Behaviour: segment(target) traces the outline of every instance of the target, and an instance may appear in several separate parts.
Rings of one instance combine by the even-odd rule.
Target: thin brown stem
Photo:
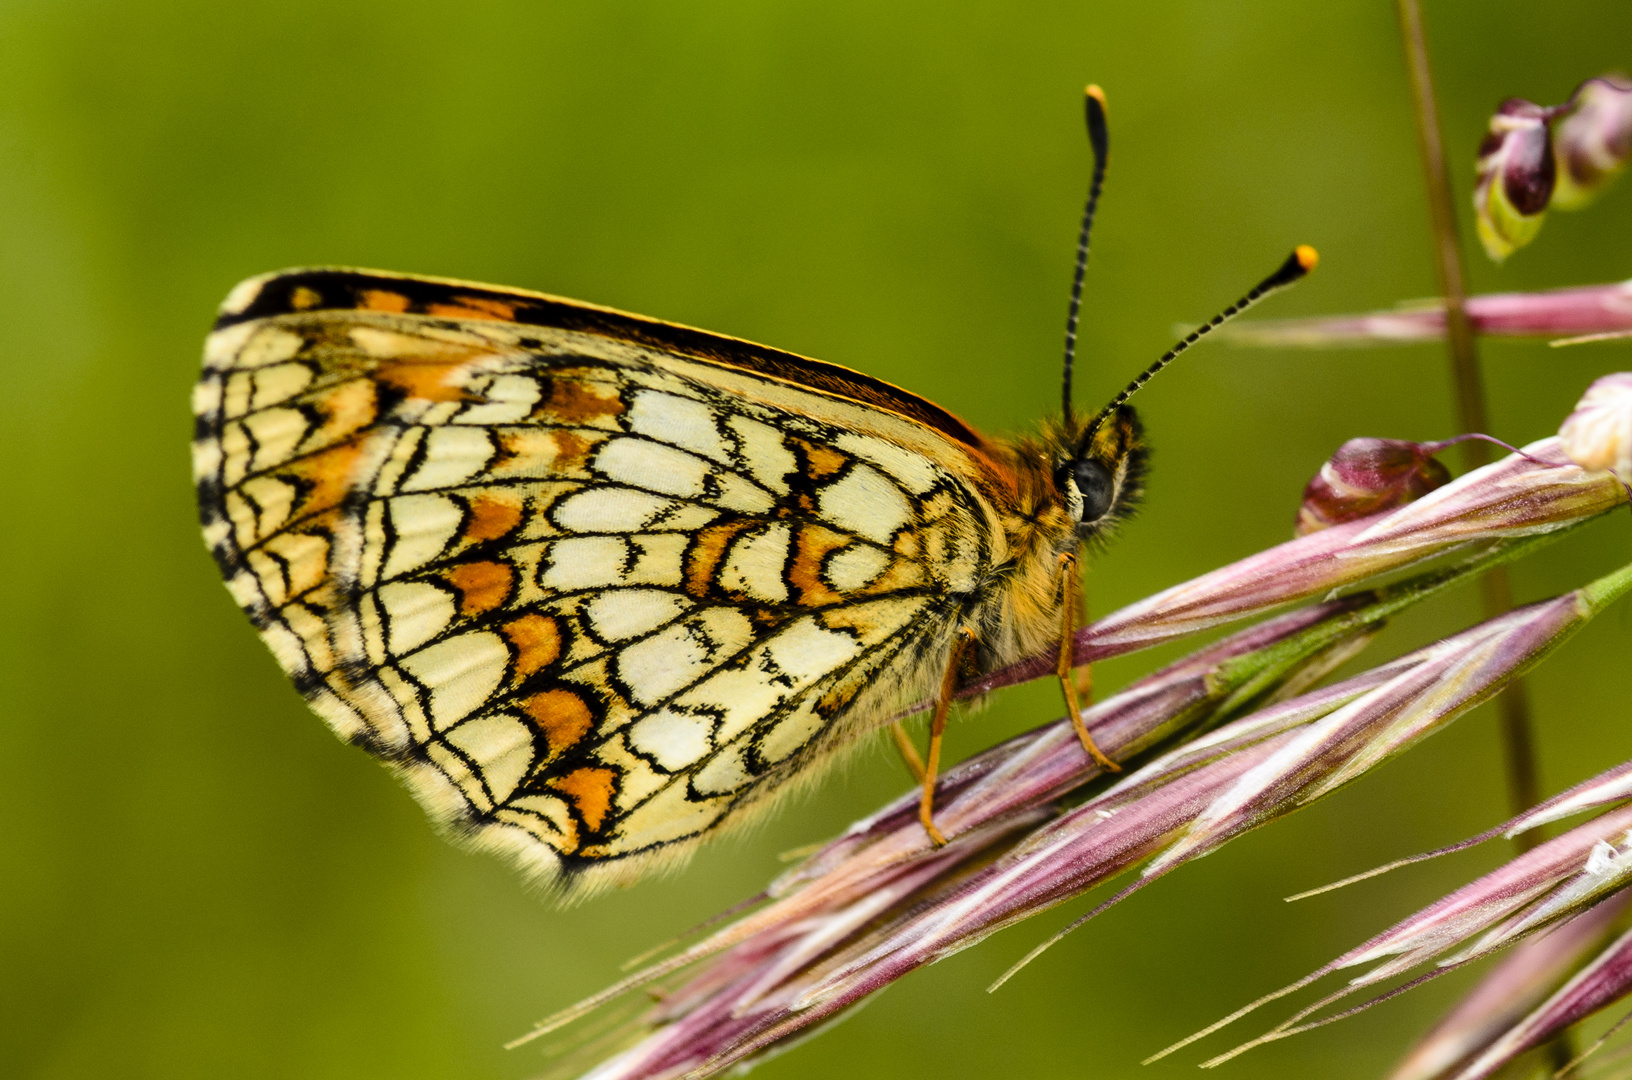
[[[1465,285],[1457,222],[1442,142],[1421,14],[1417,0],[1396,0],[1410,79],[1435,249],[1436,264],[1445,308],[1448,350],[1459,423],[1464,432],[1483,432],[1488,427],[1484,391],[1473,330],[1465,309]],[[1488,446],[1470,441],[1462,444],[1465,462],[1470,469],[1487,463],[1491,455]]]
[[[1433,234],[1437,269],[1445,308],[1447,346],[1459,425],[1464,432],[1485,432],[1488,427],[1485,397],[1474,332],[1465,309],[1465,285],[1457,222],[1441,136],[1419,0],[1396,0],[1411,86]],[[1506,752],[1509,800],[1515,813],[1535,804],[1538,796],[1538,775],[1528,700],[1523,682],[1515,679],[1496,700]],[[1496,616],[1511,607],[1511,591],[1505,567],[1496,567],[1483,578],[1483,598],[1487,616]],[[1488,445],[1472,439],[1462,444],[1463,461],[1469,470],[1488,463],[1491,455]],[[1526,833],[1515,840],[1522,852],[1541,840],[1540,833]]]
[[[1566,1029],[1554,1037],[1545,1047],[1544,1056],[1551,1074],[1557,1075],[1574,1063],[1578,1052],[1578,1047],[1572,1030]]]

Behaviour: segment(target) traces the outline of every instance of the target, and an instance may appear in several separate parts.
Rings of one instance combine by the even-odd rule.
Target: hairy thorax
[[[1056,649],[1061,631],[1068,573],[1077,573],[1074,557],[1084,544],[1098,543],[1130,515],[1141,493],[1145,452],[1138,422],[1130,409],[1114,414],[1092,439],[1088,452],[1104,464],[1114,486],[1110,512],[1087,524],[1081,522],[1059,477],[1062,464],[1082,455],[1080,428],[1053,423],[1031,438],[993,440],[992,456],[1004,472],[1005,489],[992,500],[1007,549],[981,590],[973,621],[988,669]]]
[[[1040,440],[1028,439],[999,443],[1015,486],[998,505],[997,514],[1006,546],[1005,558],[992,568],[990,580],[983,585],[978,609],[972,613],[985,667],[1001,666],[1044,651],[1057,642],[1063,597],[1062,556],[1075,552],[1079,545],[1075,523],[1052,481],[1052,453]]]

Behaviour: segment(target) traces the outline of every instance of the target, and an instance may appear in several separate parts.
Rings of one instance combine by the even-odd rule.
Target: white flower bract
[[[1601,377],[1592,384],[1561,427],[1559,433],[1563,450],[1575,464],[1590,470],[1613,470],[1622,481],[1632,482],[1632,373],[1622,372]]]

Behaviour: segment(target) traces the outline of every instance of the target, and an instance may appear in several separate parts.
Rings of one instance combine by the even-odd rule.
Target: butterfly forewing
[[[342,271],[303,271],[249,281],[230,297],[196,393],[195,465],[205,534],[232,592],[312,705],[339,732],[395,765],[435,817],[565,886],[628,874],[672,854],[767,796],[938,678],[958,622],[1003,552],[984,487],[994,482],[977,437],[935,407],[860,376],[846,394],[843,369],[636,317],[488,287]]]

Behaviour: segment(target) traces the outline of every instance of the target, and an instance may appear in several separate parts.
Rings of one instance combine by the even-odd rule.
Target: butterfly
[[[965,675],[1059,648],[1061,684],[1086,751],[1102,758],[1081,722],[1070,667],[1080,549],[1127,518],[1140,493],[1147,451],[1128,395],[1205,331],[1313,267],[1313,249],[1299,249],[1271,278],[1171,351],[1092,418],[1071,412],[1070,364],[1088,237],[1107,156],[1103,98],[1091,87],[1086,105],[1095,158],[1069,320],[1064,415],[1026,438],[991,438],[926,399],[854,371],[750,342],[549,295],[451,280],[344,268],[295,269],[245,280],[222,303],[195,390],[194,470],[204,536],[229,590],[301,693],[335,732],[388,763],[442,827],[477,847],[504,853],[561,894],[577,894],[682,860],[702,838],[765,808],[900,709],[940,688],[923,781],[922,820],[931,838],[940,741],[952,692]]]

